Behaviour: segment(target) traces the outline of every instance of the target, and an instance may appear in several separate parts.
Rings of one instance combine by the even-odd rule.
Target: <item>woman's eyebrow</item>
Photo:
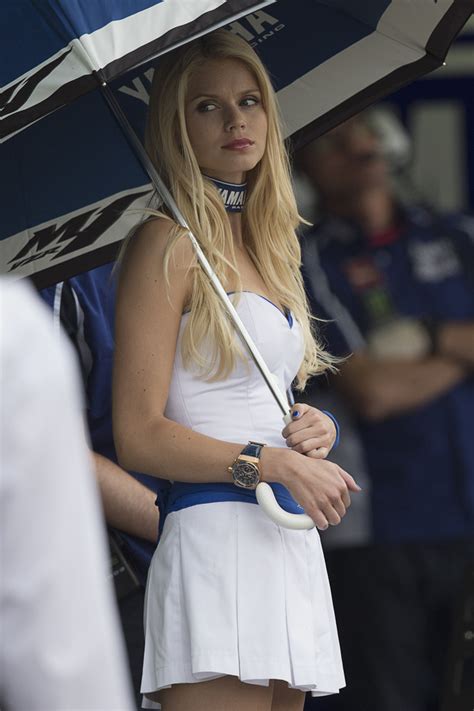
[[[220,95],[211,93],[201,92],[189,100],[192,102],[202,98],[218,99]],[[260,94],[262,92],[256,87],[252,87],[254,88],[247,89],[237,93],[241,96],[251,93],[256,93]]]

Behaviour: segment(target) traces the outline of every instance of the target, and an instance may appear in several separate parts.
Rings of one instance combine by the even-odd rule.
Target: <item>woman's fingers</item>
[[[324,428],[317,425],[312,426],[310,425],[290,434],[286,439],[287,446],[294,448],[301,444],[309,439],[316,439],[323,444],[330,444],[330,437]]]
[[[351,500],[350,495],[348,490],[346,489],[341,498],[342,498],[342,501],[346,509],[348,509],[349,508],[351,504]]]
[[[356,482],[352,476],[347,472],[339,467],[339,471],[349,490],[355,492],[359,492],[363,490]]]
[[[303,403],[295,403],[291,411],[292,421],[283,428],[282,433],[283,437],[286,439],[290,434],[308,426],[308,419],[307,415],[314,409]]]
[[[309,512],[309,514],[314,523],[319,530],[325,530],[329,527],[329,522],[323,513],[317,509],[313,513]]]
[[[330,525],[334,526],[339,524],[345,514],[345,507],[339,502],[338,509],[328,504],[323,508],[319,507],[309,514],[317,527],[321,530],[325,530]]]
[[[346,513],[351,503],[350,491],[361,491],[350,474],[334,463],[315,457],[304,456],[287,450],[289,456],[291,453],[291,466],[292,476],[284,482],[295,498],[303,507],[319,529],[324,530],[329,525],[338,525]]]
[[[314,459],[325,459],[328,455],[329,451],[328,448],[324,447],[321,447],[313,449],[306,453],[306,457],[307,456]]]
[[[326,449],[326,454],[330,451],[326,441],[321,438],[308,435],[308,439],[304,439],[298,443],[293,445],[289,445],[293,450],[306,455],[313,450]]]
[[[336,510],[333,506],[324,511],[325,516],[329,523],[329,524],[334,526],[339,524],[341,522],[342,518],[345,514],[345,509],[341,516]]]
[[[322,487],[318,497],[306,511],[313,519],[318,528],[323,530],[329,525],[338,525],[346,513],[346,506],[344,502],[344,493],[343,488],[347,492],[346,486],[341,484],[336,486],[332,485],[327,487]]]
[[[292,412],[293,416],[297,415],[294,420],[283,428],[282,435],[286,440],[287,446],[302,454],[307,454],[312,450],[317,450],[322,448],[326,448],[326,453],[322,456],[326,456],[334,443],[336,434],[336,430],[333,421],[326,415],[317,409],[307,405],[298,403],[293,406]],[[322,458],[321,453],[314,458]]]

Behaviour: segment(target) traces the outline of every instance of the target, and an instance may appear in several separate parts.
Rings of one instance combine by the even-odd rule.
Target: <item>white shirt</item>
[[[59,342],[52,329],[50,315],[29,286],[23,283],[0,280],[0,398],[0,707],[18,711],[129,711],[133,707],[124,650],[111,583],[107,578],[109,563],[99,500],[84,431],[79,382],[72,355],[65,341]]]

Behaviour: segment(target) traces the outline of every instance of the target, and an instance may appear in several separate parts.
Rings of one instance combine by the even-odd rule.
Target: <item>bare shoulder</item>
[[[180,234],[181,230],[177,224],[170,219],[163,217],[157,217],[146,221],[138,228],[130,239],[125,250],[122,265],[124,271],[138,267],[161,271],[168,246],[172,246],[172,257],[169,261],[169,268],[171,272],[175,269],[188,269],[194,261],[194,252],[190,241],[185,234]]]
[[[192,281],[190,269],[195,259],[194,251],[189,239],[179,226],[171,220],[164,217],[159,217],[145,221],[128,241],[119,269],[118,303],[120,307],[124,300],[137,306],[141,303],[150,303],[159,304],[161,310],[169,302],[173,304],[175,310],[181,313],[192,289]]]

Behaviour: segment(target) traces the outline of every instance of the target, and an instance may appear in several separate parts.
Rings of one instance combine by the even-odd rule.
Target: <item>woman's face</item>
[[[189,83],[185,114],[188,133],[197,161],[204,174],[229,182],[240,183],[244,181],[246,172],[255,167],[264,155],[267,133],[267,116],[262,104],[262,97],[255,77],[242,62],[233,59],[207,60],[192,76]]]

